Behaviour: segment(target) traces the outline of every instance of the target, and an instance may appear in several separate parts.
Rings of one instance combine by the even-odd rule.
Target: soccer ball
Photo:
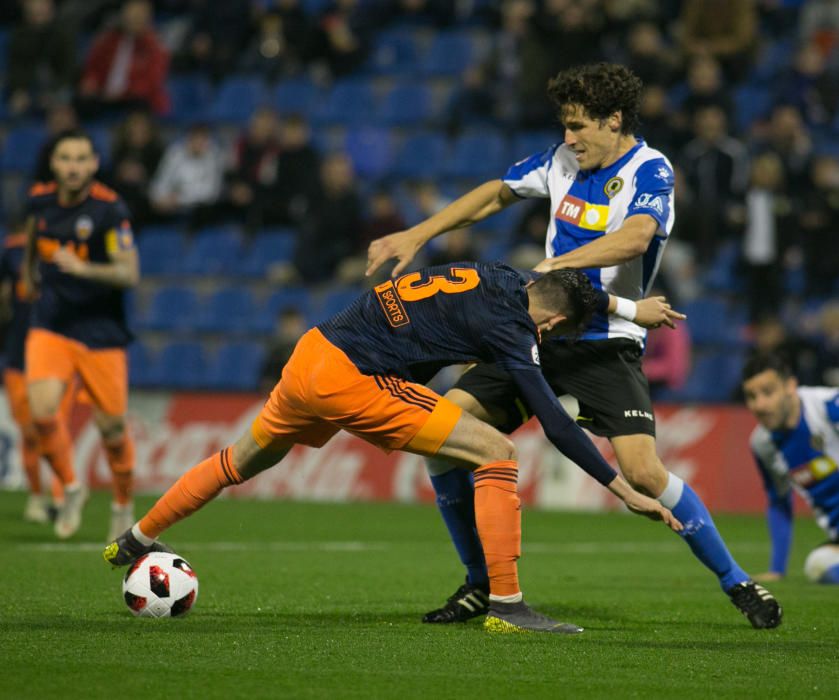
[[[195,573],[186,560],[174,553],[152,552],[141,557],[133,563],[124,577],[122,587],[125,602],[135,616],[152,617],[175,617],[184,615],[191,609],[197,597],[198,591],[198,580]]]
[[[805,576],[812,582],[817,583],[839,583],[839,546],[827,544],[814,549],[808,556],[805,562],[804,567]]]

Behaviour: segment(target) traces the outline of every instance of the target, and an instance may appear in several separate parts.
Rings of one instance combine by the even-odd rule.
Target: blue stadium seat
[[[416,30],[412,27],[397,27],[379,33],[374,39],[374,45],[364,68],[368,72],[381,75],[403,76],[415,72],[419,66],[419,45]]]
[[[179,285],[160,288],[151,301],[145,317],[140,320],[143,328],[151,330],[177,331],[192,328],[197,314],[198,304],[195,292],[191,289]]]
[[[449,32],[436,34],[422,61],[422,71],[425,76],[446,76],[455,77],[461,75],[473,62],[475,52],[472,39],[467,33],[459,32]]]
[[[295,79],[282,82],[276,87],[274,105],[279,112],[284,115],[295,113],[306,115],[310,114],[319,100],[321,91],[312,81],[304,79]]]
[[[797,41],[792,38],[783,38],[766,42],[762,42],[762,46],[749,79],[750,83],[761,85],[770,85],[790,66],[794,64],[794,54],[797,48]]]
[[[186,239],[177,226],[156,226],[144,228],[138,238],[137,244],[140,258],[141,272],[143,276],[176,275],[182,273],[182,267],[186,252]]]
[[[204,349],[200,343],[189,341],[177,341],[168,344],[161,351],[153,376],[155,385],[180,389],[193,389],[207,386],[207,362]]]
[[[10,32],[6,29],[0,29],[0,75],[6,75],[7,63],[9,48],[9,38]]]
[[[492,132],[465,133],[456,140],[444,165],[443,172],[446,176],[458,178],[484,179],[502,177],[511,163],[506,140],[499,134]]]
[[[237,228],[229,227],[223,227],[200,231],[188,251],[183,268],[186,273],[199,275],[206,274],[230,273],[234,271],[236,263],[242,256],[242,238]]]
[[[258,313],[251,316],[251,330],[256,333],[271,333],[277,325],[277,318],[280,312],[287,308],[293,308],[299,310],[305,317],[309,317],[311,309],[311,300],[309,291],[304,287],[287,287],[275,291],[265,300]]]
[[[742,352],[720,351],[695,354],[691,372],[685,385],[677,390],[668,390],[659,394],[658,400],[701,403],[726,402],[731,400],[739,385],[744,356]]]
[[[318,307],[313,310],[313,322],[318,323],[342,311],[354,301],[364,291],[360,289],[352,287],[345,287],[332,290],[327,293]]]
[[[263,277],[272,264],[291,261],[296,247],[297,235],[296,230],[289,228],[263,230],[259,233],[252,242],[247,252],[236,268],[238,273],[250,277]]]
[[[363,125],[371,123],[376,115],[375,105],[376,97],[371,85],[367,81],[355,80],[348,80],[336,84],[317,107],[313,116],[314,123],[320,125],[336,125],[341,124],[349,126]]]
[[[200,75],[181,75],[170,78],[167,82],[167,87],[171,102],[171,108],[167,118],[177,123],[184,125],[204,117],[213,97],[213,89],[208,77]]]
[[[348,130],[345,140],[345,149],[352,161],[356,173],[363,178],[379,178],[390,172],[394,156],[393,138],[389,130],[372,127],[363,127],[361,128]]]
[[[379,113],[379,122],[389,126],[413,126],[429,122],[433,117],[433,97],[430,89],[426,85],[406,84],[397,86],[386,95]]]
[[[154,381],[153,370],[154,360],[151,352],[148,347],[139,341],[134,341],[128,348],[128,356],[129,378],[131,386],[142,387],[151,385]]]
[[[746,85],[736,89],[734,96],[735,107],[734,130],[738,132],[744,132],[748,130],[752,123],[767,116],[773,105],[773,95],[770,89],[751,85]]]
[[[228,333],[234,334],[245,331],[250,327],[251,317],[256,313],[256,305],[253,295],[248,288],[222,288],[209,297],[202,305],[194,326],[196,330],[209,332]]]
[[[492,232],[501,240],[507,241],[512,240],[514,231],[520,219],[524,213],[523,208],[511,206],[500,211],[474,225],[473,229],[478,232]]]
[[[687,323],[694,344],[719,347],[732,346],[738,346],[742,344],[742,330],[746,322],[745,313],[740,307],[732,307],[727,303],[721,300],[710,298],[700,298],[682,305],[681,311],[687,315]]]
[[[441,172],[448,147],[446,139],[441,134],[430,132],[422,132],[407,138],[403,143],[395,160],[393,167],[394,174],[400,177],[420,179],[434,179]]]
[[[35,169],[37,158],[41,148],[48,137],[44,126],[29,125],[15,128],[8,133],[4,143],[2,158],[2,169],[7,172],[24,173],[28,175]]]
[[[225,390],[251,391],[257,389],[265,353],[265,349],[262,344],[253,342],[236,342],[223,345],[219,348],[207,374],[208,385],[213,388]]]
[[[244,125],[256,109],[264,102],[265,94],[264,84],[259,78],[244,76],[227,78],[219,87],[209,107],[208,113],[211,121],[230,123],[238,125]]]
[[[558,129],[557,131],[532,131],[520,132],[514,137],[511,149],[512,162],[516,162],[534,154],[543,152],[554,144],[563,142],[562,130]]]

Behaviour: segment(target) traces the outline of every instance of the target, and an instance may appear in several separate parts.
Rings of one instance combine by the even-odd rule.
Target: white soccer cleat
[[[111,542],[115,540],[126,530],[132,527],[135,521],[134,518],[133,501],[123,505],[111,502],[111,514],[107,542]]]
[[[42,495],[33,493],[29,495],[22,519],[28,522],[42,524],[49,522],[49,511],[47,499]]]
[[[65,488],[64,504],[59,510],[56,518],[54,530],[56,535],[59,539],[67,539],[77,532],[81,524],[82,514],[83,508],[88,496],[88,490],[86,486],[81,484],[73,488]]]

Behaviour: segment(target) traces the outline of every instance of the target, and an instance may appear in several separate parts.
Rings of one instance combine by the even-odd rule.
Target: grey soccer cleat
[[[522,601],[517,603],[503,603],[492,600],[484,625],[485,630],[492,633],[515,633],[544,632],[558,634],[577,634],[583,632],[583,628],[570,623],[563,623],[536,612]]]
[[[115,567],[125,566],[141,556],[153,552],[164,552],[173,553],[173,550],[166,545],[156,541],[147,546],[138,541],[130,528],[105,547],[103,554],[105,561]]]

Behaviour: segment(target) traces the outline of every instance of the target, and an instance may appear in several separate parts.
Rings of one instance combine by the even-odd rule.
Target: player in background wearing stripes
[[[31,325],[25,345],[25,369],[29,403],[42,454],[64,485],[65,499],[55,521],[55,533],[64,540],[77,532],[88,490],[77,478],[72,463],[72,447],[67,427],[59,417],[59,408],[77,380],[92,401],[95,422],[101,434],[113,481],[110,534],[118,533],[133,521],[132,490],[134,447],[126,425],[128,384],[126,346],[132,338],[126,322],[125,290],[138,284],[139,266],[128,210],[117,194],[94,179],[99,163],[91,138],[83,131],[68,131],[56,138],[50,160],[55,181],[33,185],[28,202],[26,254],[22,272],[23,283],[33,298]]]
[[[368,276],[388,260],[397,258],[394,276],[404,270],[425,243],[444,232],[474,224],[524,198],[549,198],[551,213],[546,239],[546,258],[536,269],[542,271],[563,268],[583,270],[596,288],[633,300],[644,298],[653,283],[674,220],[672,167],[666,157],[636,136],[643,83],[622,65],[601,63],[564,70],[549,82],[548,93],[565,131],[564,140],[511,166],[503,178],[484,183],[412,228],[372,241],[368,251]],[[664,467],[656,452],[654,414],[647,381],[640,366],[646,331],[628,319],[597,312],[578,343],[557,339],[542,346],[542,370],[556,395],[570,394],[580,402],[580,421],[592,432],[610,439],[622,473],[633,486],[667,506],[686,525],[680,535],[700,562],[715,574],[723,591],[756,629],[780,625],[782,608],[767,590],[753,581],[731,556],[706,507],[687,483]],[[466,620],[487,611],[484,554],[474,530],[472,487],[468,475],[437,458],[428,463],[439,507],[467,573],[466,581],[442,607],[425,615],[425,622],[447,623]],[[501,366],[486,364],[467,371],[446,398],[509,434],[526,421],[533,409]]]
[[[839,458],[839,388],[800,386],[785,361],[777,355],[758,355],[749,358],[743,369],[743,388],[746,404],[759,423],[751,435],[750,445],[763,481],[768,500],[767,519],[772,546],[769,571],[756,577],[766,581],[780,580],[786,573],[792,537],[793,519],[792,492],[796,491],[812,506],[817,522],[829,539],[809,555],[804,570],[809,579],[822,583],[839,584]]]
[[[145,553],[166,547],[156,540],[167,528],[197,510],[228,486],[237,484],[278,463],[296,443],[320,448],[338,431],[344,429],[387,451],[398,449],[454,461],[467,475],[474,473],[476,526],[486,555],[490,605],[484,628],[493,632],[535,631],[570,634],[583,631],[574,624],[557,622],[532,610],[523,600],[516,563],[520,555],[521,523],[515,448],[501,433],[423,385],[443,366],[482,359],[496,362],[509,372],[555,445],[636,512],[661,520],[677,531],[682,525],[658,502],[632,490],[603,459],[586,435],[562,409],[539,368],[540,335],[558,331],[573,333],[596,309],[615,308],[617,300],[603,292],[596,293],[586,276],[579,271],[561,270],[542,275],[522,274],[504,265],[465,262],[430,268],[382,284],[363,295],[342,312],[303,334],[260,414],[237,442],[187,471],[139,522],[106,547],[103,558],[114,565],[125,565]],[[659,300],[647,300],[640,312],[653,323],[671,323],[681,316]]]

